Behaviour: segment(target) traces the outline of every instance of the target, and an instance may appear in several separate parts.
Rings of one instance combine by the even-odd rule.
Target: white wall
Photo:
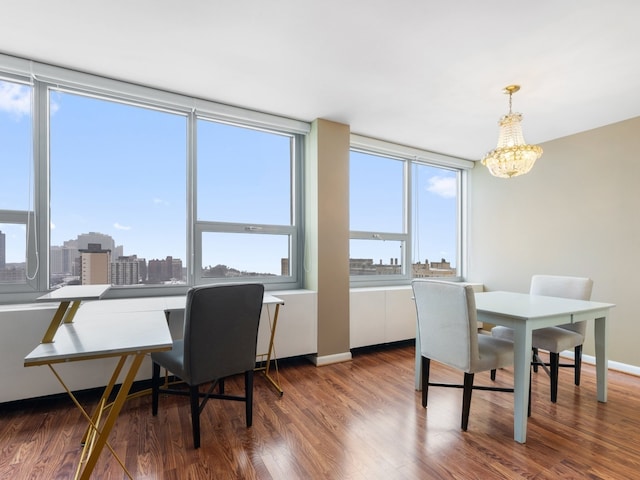
[[[638,185],[640,178],[640,117],[543,144],[544,154],[529,174],[511,179],[493,178],[480,163],[470,173],[471,194],[469,200],[469,256],[468,281],[484,283],[486,290],[528,291],[531,276],[538,273],[586,276],[594,280],[592,300],[616,303],[612,313],[609,330],[610,360],[640,367],[640,349],[636,346],[640,334],[640,305],[638,301],[637,283],[633,279],[640,266],[640,189]],[[594,355],[592,325],[584,348],[587,355]]]

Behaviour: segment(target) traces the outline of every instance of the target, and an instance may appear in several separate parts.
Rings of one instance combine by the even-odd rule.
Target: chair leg
[[[249,370],[245,372],[245,402],[246,426],[251,428],[252,424],[252,415],[253,393],[253,370]]]
[[[427,406],[428,391],[429,383],[429,379],[430,359],[423,356],[422,359],[422,405],[425,409]]]
[[[530,368],[529,388],[528,407],[528,415],[526,416],[530,417],[531,415],[532,395],[532,369]]]
[[[557,398],[558,387],[559,365],[559,353],[550,352],[550,372],[551,394],[551,402],[556,404]]]
[[[467,431],[469,417],[470,407],[473,388],[474,374],[465,372],[464,377],[463,399],[462,410],[462,418],[461,427],[463,431]]]
[[[574,352],[574,381],[575,385],[578,386],[580,385],[581,369],[582,345],[580,345],[575,347]]]
[[[221,394],[221,395],[225,393],[225,385],[224,378],[222,378],[218,380],[218,384],[219,394]]]
[[[492,381],[495,381],[496,379],[496,369],[492,369],[490,373],[490,377]]]
[[[194,448],[197,449],[200,447],[200,422],[199,415],[200,417],[199,398],[199,390],[198,386],[190,386],[190,403],[191,407],[192,427],[193,434]]]
[[[154,362],[153,361],[152,370],[152,415],[156,417],[158,410],[159,389],[160,377],[160,365]]]
[[[537,363],[539,356],[539,352],[538,348],[533,348],[533,370],[536,374],[538,371],[538,363]]]

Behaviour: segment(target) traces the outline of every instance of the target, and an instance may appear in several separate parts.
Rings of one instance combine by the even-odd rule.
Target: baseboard
[[[637,376],[640,376],[640,367],[610,360],[608,362],[608,369],[609,369]],[[582,362],[592,365],[596,365],[596,360],[594,356],[586,355],[582,354]],[[575,356],[573,351],[564,351],[566,352],[561,352],[561,356],[568,358],[574,359]]]
[[[344,362],[352,360],[352,356],[351,352],[345,352],[343,353],[320,356],[317,355],[309,358],[317,366],[323,366],[336,363]]]

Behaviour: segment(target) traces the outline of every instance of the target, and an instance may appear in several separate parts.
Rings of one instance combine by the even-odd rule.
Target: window
[[[0,189],[0,284],[6,289],[16,285],[27,285],[29,276],[28,269],[35,268],[34,261],[27,265],[27,236],[28,228],[31,224],[33,210],[32,163],[32,85],[8,79],[0,79],[0,160],[2,167],[2,179]]]
[[[462,239],[462,190],[464,170],[471,167],[471,162],[419,151],[353,135],[350,157],[350,266],[351,283],[355,286],[404,284],[412,278],[422,277],[457,278],[461,277]]]
[[[50,224],[50,286],[65,283],[111,283],[115,285],[186,283],[186,213],[187,117],[183,115],[51,89],[49,103],[49,158],[51,219]],[[97,272],[87,265],[109,265]]]
[[[197,146],[197,234],[200,245],[196,273],[198,280],[243,277],[261,277],[264,283],[275,283],[296,277],[290,269],[295,263],[297,236],[294,202],[296,136],[219,122],[201,118],[197,124],[198,139]]]
[[[299,288],[301,280],[299,255],[302,223],[299,190],[304,136],[309,130],[309,124],[10,57],[0,54],[0,155],[3,173],[0,191],[0,298],[15,301],[33,299],[40,292],[66,284],[111,283],[116,296],[182,293],[187,286],[207,282],[234,282],[239,275],[268,284],[268,288]]]
[[[459,240],[461,228],[459,219],[460,199],[460,171],[440,167],[412,161],[412,217],[411,228],[412,232],[411,277],[443,277],[458,276],[460,261],[460,249]]]
[[[360,151],[352,151],[350,155],[350,275],[355,276],[373,276],[380,275],[397,277],[405,275],[403,253],[408,244],[408,230],[404,213],[406,209],[405,195],[406,162],[402,160]]]

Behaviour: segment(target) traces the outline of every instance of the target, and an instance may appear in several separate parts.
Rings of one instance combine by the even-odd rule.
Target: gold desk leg
[[[90,470],[88,472],[86,465],[81,478],[89,478],[91,472],[103,446],[106,445],[114,457],[118,462],[128,477],[132,479],[131,475],[110,444],[106,441],[113,424],[111,424],[107,430],[107,424],[100,432],[99,423],[103,412],[108,406],[103,399],[100,402],[97,410],[93,417],[97,419],[97,424],[88,414],[51,364],[46,364],[50,369],[63,387],[73,402],[80,411],[89,424],[89,429],[90,433],[84,435],[89,438],[83,447],[79,464],[73,480],[77,480],[82,469],[82,465],[86,458],[90,458],[94,453],[95,438],[98,434],[102,440],[101,444],[97,452],[95,452],[96,458],[94,459]],[[128,377],[134,367],[134,363],[137,359],[137,356],[132,363]],[[142,359],[135,368],[138,369]],[[133,372],[133,378],[137,372]],[[126,355],[121,358],[126,359]],[[137,355],[143,357],[145,355]]]
[[[127,356],[122,356],[119,361],[113,373],[109,382],[105,388],[98,405],[103,405],[103,409],[107,406],[107,402],[113,390],[127,359]],[[99,407],[94,413],[91,419],[91,423],[88,427],[82,439],[81,443],[85,444],[92,429],[92,424],[99,425],[99,417],[102,413]]]
[[[82,301],[78,300],[74,300],[76,301],[73,301],[70,308],[68,309],[64,319],[64,323],[72,323],[75,315]]]
[[[107,440],[110,432],[113,427],[122,407],[128,396],[129,391],[145,355],[144,353],[137,353],[132,360],[131,364],[125,378],[105,420],[102,430],[97,432],[99,436],[88,458],[83,471],[80,477],[81,480],[88,480],[91,474],[103,447],[107,444]],[[130,479],[132,477],[116,454],[116,458]]]
[[[85,463],[93,448],[98,432],[98,426],[101,422],[102,414],[105,408],[105,401],[101,399],[94,415],[95,421],[90,424],[83,440],[83,446],[79,462],[75,473],[74,480],[77,480],[82,470],[82,467]]]
[[[274,386],[281,396],[284,393],[279,384],[279,375],[277,363],[277,359],[274,357],[274,364],[276,372],[277,381],[271,377],[270,372],[271,358],[275,351],[274,342],[280,306],[280,304],[276,304],[273,320],[273,322],[270,321],[270,338],[268,350],[266,356],[266,364],[263,373],[266,379]]]
[[[51,343],[66,313],[68,307],[70,303],[69,301],[63,301],[59,305],[47,330],[41,342],[42,343]]]
[[[56,333],[62,322],[67,323],[72,323],[76,312],[81,304],[81,300],[72,301],[62,301],[58,307],[42,340],[41,343],[52,343]]]

